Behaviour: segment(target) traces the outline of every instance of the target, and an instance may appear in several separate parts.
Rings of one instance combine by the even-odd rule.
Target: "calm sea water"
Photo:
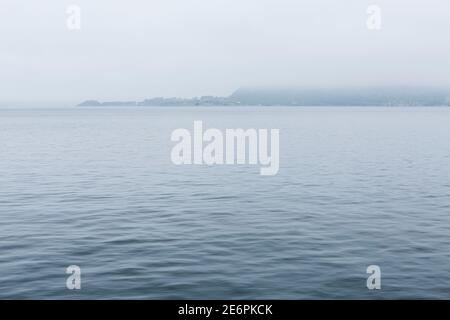
[[[450,108],[247,108],[126,108],[0,109],[0,298],[138,298],[204,298],[262,299],[267,298],[450,298]],[[274,177],[260,176],[258,166],[175,166],[170,162],[171,131],[181,127],[192,129],[194,120],[202,120],[206,128],[280,128],[280,172]],[[82,268],[82,290],[66,290],[66,267],[75,264]],[[366,267],[373,264],[381,266],[382,290],[371,291],[366,288]]]

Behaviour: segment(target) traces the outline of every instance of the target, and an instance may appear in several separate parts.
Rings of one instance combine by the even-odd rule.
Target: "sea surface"
[[[105,108],[60,108],[0,109],[0,298],[49,299],[198,299],[339,299],[450,298],[450,108],[266,107],[179,107]],[[192,130],[194,120],[202,120],[204,128],[280,128],[280,170],[276,176],[261,176],[255,165],[177,166],[171,162],[171,132],[179,127]],[[81,290],[68,290],[66,268],[77,264],[81,269]],[[377,264],[381,270],[381,290],[368,290],[366,268]]]

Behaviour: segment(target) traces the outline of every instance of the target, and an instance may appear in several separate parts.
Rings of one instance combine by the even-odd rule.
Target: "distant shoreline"
[[[228,105],[156,105],[152,106],[130,105],[101,105],[99,106],[83,105],[84,106],[78,105],[74,107],[81,108],[139,108],[143,109],[150,108],[188,108],[203,107],[207,108],[224,107],[236,108],[240,107],[263,108],[268,107],[291,108],[412,108],[449,108],[450,105],[251,105],[244,104],[240,105],[236,105],[232,106]]]
[[[140,101],[113,101],[101,102],[97,100],[86,100],[76,106],[83,107],[147,107],[184,106],[188,107],[199,106],[286,106],[313,107],[325,106],[370,107],[409,107],[450,106],[450,88],[406,87],[372,87],[368,88],[313,89],[309,88],[242,88],[237,90],[228,97],[205,96],[190,98],[169,98],[159,97],[147,99]]]

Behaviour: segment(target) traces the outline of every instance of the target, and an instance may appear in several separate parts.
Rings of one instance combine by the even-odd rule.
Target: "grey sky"
[[[122,1],[94,0],[0,0],[0,104],[59,103],[74,104],[86,99],[113,100],[136,100],[154,96],[168,96],[227,95],[240,86],[260,86],[424,85],[450,86],[450,0],[345,0],[132,0]],[[366,8],[374,3],[382,9],[382,30],[371,31],[366,28]],[[76,3],[81,9],[81,31],[71,31],[66,28],[66,7]]]

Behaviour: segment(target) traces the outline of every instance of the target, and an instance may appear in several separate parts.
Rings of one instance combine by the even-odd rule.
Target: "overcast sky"
[[[450,0],[348,0],[344,1],[328,0],[130,0],[124,1],[94,0],[0,0],[0,104],[74,104],[87,99],[110,100],[138,100],[155,96],[171,96],[228,95],[240,86],[322,86],[409,85],[450,86]],[[81,30],[69,30],[66,25],[67,16],[66,9],[71,3],[81,7]],[[381,9],[381,31],[369,30],[366,25],[368,5],[377,4]]]

